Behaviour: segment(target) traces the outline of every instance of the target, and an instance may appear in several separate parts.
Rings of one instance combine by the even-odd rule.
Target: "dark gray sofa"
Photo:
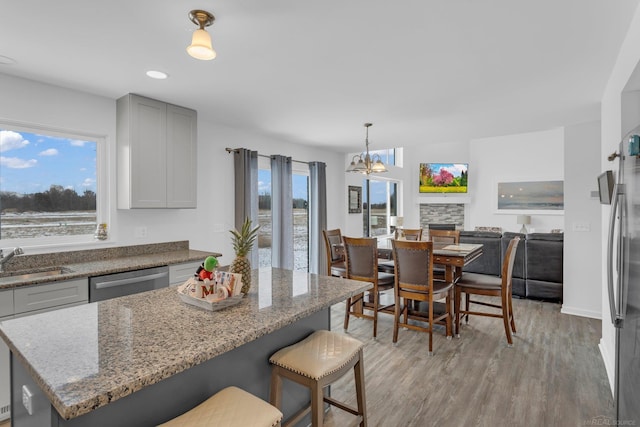
[[[563,295],[563,239],[564,235],[561,233],[533,233],[528,235],[525,242],[526,254],[526,297],[530,298],[562,301]]]
[[[479,259],[464,267],[463,271],[500,276],[502,263],[509,241],[516,236],[522,238],[516,251],[513,274],[513,296],[561,302],[563,297],[563,241],[564,235],[560,233],[533,233],[526,235],[518,233],[508,232],[503,233],[490,231],[460,231],[460,243],[480,243],[484,245],[483,254]]]
[[[483,244],[483,255],[475,261],[463,268],[463,271],[500,276],[501,272],[502,259],[501,252],[501,241],[502,233],[487,231],[463,231],[460,231],[460,243],[468,243]]]

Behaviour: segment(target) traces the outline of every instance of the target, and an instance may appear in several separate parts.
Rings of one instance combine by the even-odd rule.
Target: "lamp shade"
[[[517,218],[517,224],[527,225],[531,223],[531,216],[529,215],[518,215]]]
[[[197,59],[204,60],[211,60],[216,57],[216,53],[212,47],[210,35],[203,29],[198,29],[194,31],[192,38],[192,43],[187,47],[187,51],[189,55]]]

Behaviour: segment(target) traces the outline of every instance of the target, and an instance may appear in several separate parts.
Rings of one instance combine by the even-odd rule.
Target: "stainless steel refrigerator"
[[[612,321],[615,327],[616,354],[614,399],[616,404],[616,415],[619,425],[640,425],[640,160],[638,156],[640,137],[632,135],[622,140],[618,151],[608,158],[616,158],[619,163],[615,185],[612,172],[601,174],[598,180],[601,203],[611,202],[611,215],[609,223],[609,238],[607,252],[607,267],[609,303]]]

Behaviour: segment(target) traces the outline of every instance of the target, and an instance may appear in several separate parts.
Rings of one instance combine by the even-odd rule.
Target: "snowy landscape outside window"
[[[91,240],[96,229],[98,212],[97,182],[98,142],[99,138],[95,138],[42,129],[23,129],[0,126],[0,240],[3,246],[15,243],[26,245],[33,240],[43,241],[52,240],[57,242]]]

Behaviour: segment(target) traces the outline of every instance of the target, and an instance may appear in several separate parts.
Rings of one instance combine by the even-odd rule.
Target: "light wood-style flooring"
[[[462,323],[460,339],[446,340],[443,328],[434,334],[434,356],[428,356],[428,333],[400,329],[397,347],[392,346],[393,317],[384,313],[379,316],[377,341],[372,339],[372,320],[351,318],[348,333],[364,342],[366,397],[369,426],[439,426],[588,426],[593,419],[614,419],[614,404],[598,344],[601,334],[601,324],[599,320],[560,314],[560,304],[528,300],[513,300],[517,331],[512,348],[507,347],[502,320],[483,317],[471,317],[469,325]],[[347,375],[332,386],[332,396],[356,406],[353,376]],[[341,427],[351,423],[351,416],[336,408],[331,408],[325,416],[325,426]],[[344,303],[332,307],[332,329],[343,334]]]
[[[469,326],[463,323],[460,339],[445,340],[443,329],[434,333],[434,356],[428,356],[428,334],[401,329],[397,347],[392,346],[393,317],[386,314],[379,315],[378,340],[372,340],[372,321],[351,318],[348,333],[364,342],[366,396],[369,427],[478,426],[574,426],[595,425],[590,421],[613,420],[614,406],[604,366],[598,347],[601,332],[599,320],[561,314],[559,304],[527,300],[513,300],[518,333],[511,348],[507,348],[501,319],[472,317]],[[346,375],[332,386],[332,396],[355,406],[355,393],[352,376]],[[333,407],[325,416],[325,427],[342,427],[351,424],[351,416]],[[335,331],[343,333],[344,303],[332,307],[332,326]],[[10,427],[8,420],[1,427]]]

